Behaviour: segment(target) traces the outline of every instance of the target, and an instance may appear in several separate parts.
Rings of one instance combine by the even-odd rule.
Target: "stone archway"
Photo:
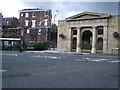
[[[90,52],[92,48],[92,32],[88,30],[85,30],[82,35],[82,51],[86,52]]]

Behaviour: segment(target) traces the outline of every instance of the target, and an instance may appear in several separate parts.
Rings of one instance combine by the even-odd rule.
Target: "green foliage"
[[[57,32],[58,28],[59,27],[55,25],[57,24],[53,24],[51,25],[51,29],[53,32]]]
[[[7,27],[3,27],[2,33],[3,33],[2,37],[5,38],[15,38],[19,37],[17,34],[17,29],[13,28],[10,28],[6,26]]]
[[[16,36],[16,34],[11,32],[9,33],[4,33],[3,36],[5,38],[12,38]]]
[[[48,49],[48,42],[40,42],[42,43],[38,42],[40,43],[35,43],[33,44],[34,50],[44,50]]]

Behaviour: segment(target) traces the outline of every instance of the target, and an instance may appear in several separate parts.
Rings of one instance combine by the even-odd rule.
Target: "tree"
[[[19,37],[17,34],[17,29],[15,28],[3,28],[2,33],[3,31],[3,33],[2,37],[5,38],[15,38]]]
[[[51,43],[51,47],[55,48],[57,44],[57,36],[58,26],[55,25],[57,24],[52,24],[51,27],[51,34],[50,39]]]
[[[57,24],[52,24],[51,27],[51,31],[53,32],[57,32],[58,28],[59,27],[55,25]]]
[[[18,20],[18,19],[13,17],[13,19],[9,22],[11,23],[11,27],[15,27],[14,28],[19,26],[20,24]]]

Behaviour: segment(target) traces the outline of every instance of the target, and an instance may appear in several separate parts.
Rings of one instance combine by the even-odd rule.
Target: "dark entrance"
[[[72,40],[72,51],[74,51],[75,53],[76,49],[77,39],[75,36]]]
[[[103,50],[103,38],[99,37],[101,38],[98,38],[97,43],[97,50],[98,52],[102,52]]]
[[[86,31],[84,31],[82,37],[82,51],[85,51],[90,52],[90,51],[92,47],[92,32],[88,30]]]

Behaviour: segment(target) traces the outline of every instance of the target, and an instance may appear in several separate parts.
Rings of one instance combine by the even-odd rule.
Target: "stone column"
[[[77,45],[76,52],[81,52],[81,32],[80,28],[77,28]]]
[[[92,42],[92,48],[91,53],[96,53],[96,48],[97,38],[96,27],[93,27],[93,31]]]
[[[108,41],[108,37],[107,39],[108,35],[108,30],[107,26],[104,26],[103,29],[104,36],[103,41],[103,53],[106,54],[107,53]]]
[[[72,42],[71,44],[72,40],[72,31],[70,27],[68,29],[68,36],[69,34],[68,39],[69,45],[68,43],[69,51],[70,53],[72,49],[72,44],[71,46]]]

